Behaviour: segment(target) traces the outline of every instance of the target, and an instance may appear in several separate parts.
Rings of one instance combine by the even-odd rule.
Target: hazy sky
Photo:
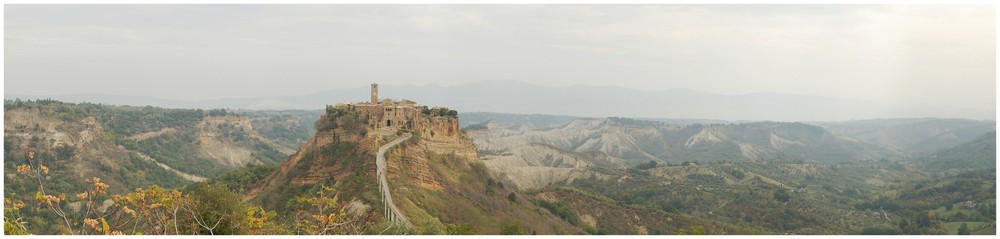
[[[409,6],[307,5],[6,5],[5,10],[5,94],[52,95],[76,93],[102,93],[193,100],[306,94],[334,88],[358,88],[377,80],[380,84],[452,85],[485,80],[515,80],[547,86],[588,85],[616,85],[634,89],[655,90],[686,88],[723,94],[742,94],[764,91],[825,96],[882,103],[996,109],[995,11],[992,5],[943,6],[939,5],[626,5],[421,5]]]

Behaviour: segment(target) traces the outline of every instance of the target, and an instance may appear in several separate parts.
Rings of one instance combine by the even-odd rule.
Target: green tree
[[[579,220],[575,213],[570,209],[568,205],[562,202],[556,201],[550,202],[546,200],[540,199],[538,200],[534,200],[535,203],[542,207],[547,209],[553,214],[565,220],[573,225],[579,225]]]
[[[728,172],[736,178],[739,179],[744,179],[745,177],[745,173],[740,170],[733,168]]]
[[[861,230],[860,234],[865,235],[897,235],[901,234],[901,231],[891,228],[876,226],[868,226],[870,227],[866,227]]]
[[[592,235],[607,235],[609,234],[606,228],[599,228],[595,227],[585,226],[584,229],[584,231]]]
[[[20,209],[24,207],[24,203],[19,200],[8,198],[4,198],[4,235],[27,235],[29,234],[27,230],[24,225],[26,222],[23,221],[20,213]],[[15,195],[9,195],[13,197]]]
[[[960,227],[957,232],[957,235],[970,235],[970,231],[967,224],[966,223],[962,223]]]
[[[773,193],[773,195],[774,199],[780,202],[786,203],[786,202],[790,201],[790,196],[786,190],[784,189],[780,189]]]
[[[57,155],[59,160],[66,160],[70,158],[74,155],[74,151],[75,151],[73,147],[65,145],[62,145],[55,147],[56,155]]]
[[[681,229],[675,234],[680,235],[704,235],[706,234],[705,230],[703,226],[688,226],[690,227],[686,229],[684,228]]]
[[[152,234],[156,235],[179,234],[182,227],[186,229],[190,225],[184,216],[197,215],[193,213],[185,213],[179,210],[185,207],[189,197],[176,190],[166,190],[154,185],[147,189],[138,188],[134,192],[123,195],[113,195],[112,198],[115,203],[115,207],[123,213],[119,216],[124,216],[135,220],[131,227],[123,233],[132,234]],[[81,193],[80,198],[85,198],[88,196]]]
[[[637,166],[638,169],[643,170],[649,169],[657,167],[658,162],[654,161],[655,160],[651,160],[649,161],[641,164]]]
[[[903,218],[902,218],[898,224],[900,230],[906,230],[906,229],[909,225],[909,221],[907,219]]]
[[[446,229],[446,233],[449,235],[475,235],[476,233],[475,229],[470,225],[468,224],[447,224]]]
[[[658,200],[660,201],[657,201],[657,206],[658,204],[659,208],[666,212],[672,213],[676,213],[677,212],[677,208],[682,203],[679,201]]]
[[[517,197],[515,192],[511,192],[508,196],[508,200],[512,202],[516,202]]]
[[[521,222],[513,222],[515,223],[506,224],[502,224],[500,232],[501,235],[522,235],[524,234]]]
[[[916,215],[916,223],[918,227],[923,228],[929,227],[931,224],[931,220],[929,216],[928,216],[926,212],[917,212]]]
[[[187,210],[192,216],[198,226],[198,234],[223,235],[231,235],[240,234],[238,226],[245,220],[246,214],[245,205],[240,202],[239,195],[220,184],[209,184],[205,183],[200,185],[191,195],[192,203],[187,206]]]
[[[333,187],[322,185],[317,191],[308,196],[295,197],[287,202],[294,210],[293,215],[295,230],[295,234],[320,235],[353,234],[359,234],[367,230],[369,225],[364,222],[364,217],[349,214],[344,206],[337,198],[337,190]]]

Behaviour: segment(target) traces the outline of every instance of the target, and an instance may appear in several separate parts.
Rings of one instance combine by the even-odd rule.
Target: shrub
[[[447,224],[446,229],[446,233],[449,235],[474,235],[476,234],[475,230],[471,225],[467,224]]]
[[[780,202],[787,202],[790,200],[790,196],[786,190],[784,189],[780,189],[773,193],[773,195],[774,199]]]
[[[513,222],[515,223],[506,224],[502,224],[501,227],[500,234],[503,235],[524,235],[522,223],[520,222]]]

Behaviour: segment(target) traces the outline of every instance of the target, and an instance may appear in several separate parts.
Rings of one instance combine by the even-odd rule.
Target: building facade
[[[373,83],[371,86],[371,102],[352,104],[347,103],[354,108],[359,114],[364,119],[368,122],[369,126],[375,128],[412,129],[416,128],[420,118],[423,106],[417,105],[416,102],[408,100],[394,101],[388,98],[379,101],[378,94],[378,85]]]

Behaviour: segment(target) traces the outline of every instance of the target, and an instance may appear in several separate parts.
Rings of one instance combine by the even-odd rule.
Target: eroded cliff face
[[[336,128],[318,131],[314,136],[299,147],[298,151],[288,157],[276,170],[254,185],[249,185],[243,196],[243,200],[257,204],[268,210],[274,210],[282,212],[289,211],[287,202],[297,196],[305,196],[312,189],[322,186],[331,186],[337,188],[337,199],[346,205],[348,211],[357,216],[381,215],[373,212],[382,208],[371,205],[378,205],[376,173],[374,154],[377,149],[377,134],[370,133],[364,128]],[[319,121],[329,120],[324,115]]]
[[[246,194],[244,199],[248,200],[262,197],[272,197],[274,200],[266,200],[262,202],[266,206],[277,208],[284,204],[285,200],[297,192],[288,191],[293,188],[301,188],[329,182],[336,183],[352,175],[364,178],[374,178],[375,172],[374,154],[382,140],[379,133],[358,123],[357,118],[349,119],[344,116],[340,118],[330,115],[322,115],[317,124],[327,122],[338,126],[319,131],[284,162],[280,166],[276,171],[263,180],[260,184],[250,188]],[[373,179],[360,186],[375,188]]]
[[[458,130],[458,120],[454,118],[442,117],[426,119],[413,130],[418,134],[414,140],[388,153],[389,157],[387,164],[389,171],[388,175],[390,179],[401,177],[400,172],[408,172],[407,178],[417,185],[429,189],[439,191],[445,186],[440,176],[434,172],[430,165],[436,163],[430,161],[430,155],[446,155],[458,160],[463,163],[469,164],[476,163],[478,156],[473,142]]]
[[[226,165],[232,167],[240,167],[249,163],[262,163],[254,154],[256,150],[247,145],[233,140],[227,139],[225,130],[236,130],[243,134],[247,138],[256,140],[268,145],[283,154],[289,155],[295,152],[295,151],[285,146],[277,144],[273,142],[254,130],[249,118],[245,116],[229,115],[224,116],[206,116],[197,126],[198,131],[197,138],[201,146],[198,153],[202,154],[208,158],[216,160],[218,164]]]
[[[582,233],[580,229],[539,208],[519,194],[515,185],[508,184],[485,166],[480,158],[473,142],[464,132],[459,131],[457,119],[451,118],[436,118],[429,121],[426,127],[413,130],[420,136],[387,153],[390,182],[395,201],[415,226],[429,232],[443,231],[448,224],[469,224],[480,234],[499,234],[500,225],[522,222],[532,222],[521,224],[526,233],[553,234],[573,234]]]
[[[38,109],[15,109],[13,110],[5,110],[4,115],[4,122],[5,136],[11,136],[23,139],[29,139],[36,136],[45,148],[50,148],[62,145],[70,146],[87,145],[97,138],[103,129],[94,117],[86,117],[80,121],[69,122],[52,117],[43,117]]]
[[[269,178],[289,180],[292,185],[311,185],[327,179],[339,180],[352,173],[360,173],[366,175],[374,175],[374,169],[347,170],[342,163],[351,157],[363,161],[362,166],[374,165],[374,153],[380,140],[376,134],[365,135],[353,134],[341,129],[319,133],[305,144],[285,162],[281,164],[276,173]],[[339,147],[352,147],[345,155],[331,154],[330,150]],[[345,153],[342,148],[340,153]]]
[[[561,149],[552,145],[573,145],[570,141],[558,141],[573,138],[577,138],[581,142],[588,138],[582,134],[593,130],[579,130],[562,132],[561,137],[556,137],[529,135],[528,131],[516,131],[497,126],[496,122],[491,121],[486,125],[487,129],[466,132],[475,142],[481,153],[480,157],[489,169],[521,190],[531,190],[538,189],[551,185],[569,184],[578,179],[602,175],[590,169],[597,167],[624,168],[625,164],[620,158],[616,158],[600,151],[578,152]],[[600,125],[591,121],[577,120],[570,125],[593,127]]]
[[[29,151],[48,153],[56,157],[42,163],[49,167],[70,173],[82,181],[86,177],[100,176],[105,178],[109,185],[115,185],[111,191],[120,191],[125,190],[121,181],[109,174],[121,170],[116,162],[127,160],[128,151],[122,148],[115,147],[109,139],[101,137],[102,127],[94,117],[87,117],[80,121],[65,121],[57,118],[43,116],[39,109],[14,109],[5,111],[4,118],[5,144],[9,144],[11,149],[25,154]],[[67,158],[55,152],[57,147],[70,147],[74,149],[72,155]],[[4,160],[13,160],[21,164],[26,164],[27,160],[20,158]],[[109,172],[99,172],[101,167],[107,167]]]
[[[478,157],[475,146],[470,138],[460,132],[458,119],[442,117],[426,120],[430,123],[424,125],[424,127],[416,129],[421,135],[421,143],[426,149],[439,154],[453,154],[462,158],[468,159],[470,161],[475,161]]]
[[[13,105],[5,109],[5,142],[10,150],[12,163],[23,164],[27,160],[13,155],[22,155],[34,150],[42,163],[64,175],[72,175],[81,182],[85,178],[100,177],[111,186],[112,192],[125,192],[148,185],[179,186],[187,181],[200,181],[213,175],[208,174],[242,166],[248,163],[273,162],[273,158],[284,159],[276,152],[267,152],[270,146],[281,153],[290,154],[294,151],[272,143],[253,129],[247,117],[235,115],[219,116],[205,116],[194,110],[179,110],[122,106],[78,105],[54,102],[44,104],[23,106]],[[152,118],[142,118],[154,113]],[[192,167],[202,171],[191,171]],[[265,157],[269,154],[279,156]]]

